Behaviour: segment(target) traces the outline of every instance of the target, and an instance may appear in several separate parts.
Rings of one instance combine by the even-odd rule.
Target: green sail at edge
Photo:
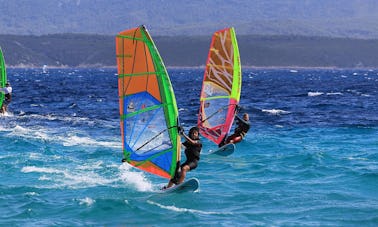
[[[156,75],[162,79],[158,80],[159,85],[163,91],[162,98],[166,104],[164,107],[166,109],[165,114],[166,121],[168,124],[169,135],[170,135],[173,146],[173,150],[180,146],[178,139],[178,132],[177,128],[178,124],[178,112],[177,105],[174,93],[168,73],[161,57],[156,47],[154,42],[147,31],[144,27],[144,34],[145,41],[151,53],[155,66],[157,73]],[[173,177],[176,167],[176,163],[178,152],[177,154],[174,150],[172,160],[172,164],[170,170],[170,175]]]
[[[3,55],[3,53],[1,47],[0,48],[0,88],[6,87],[5,86],[7,78],[6,72],[5,61]],[[0,107],[2,106],[4,99],[4,93],[0,92]]]

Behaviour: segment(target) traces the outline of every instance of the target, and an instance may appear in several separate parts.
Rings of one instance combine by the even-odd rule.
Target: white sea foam
[[[81,137],[74,135],[69,135],[71,136],[62,137],[64,136],[58,138],[63,142],[64,147],[65,146],[92,146],[103,147],[120,148],[122,147],[121,142],[116,142],[102,141],[98,141],[94,139],[87,137]]]
[[[34,192],[28,192],[24,193],[25,195],[29,196],[33,196],[40,195],[38,193]]]
[[[64,171],[59,170],[52,168],[42,167],[30,166],[26,166],[21,169],[21,172],[28,173],[34,172],[43,173],[57,173],[59,174],[63,173],[64,175]]]
[[[4,113],[0,113],[0,117],[12,117],[15,115],[11,112],[8,111]]]
[[[95,139],[85,136],[79,136],[74,132],[70,131],[67,136],[67,130],[64,130],[64,133],[62,133],[62,128],[53,128],[55,129],[49,128],[44,128],[39,126],[35,128],[30,128],[24,127],[17,125],[10,129],[8,128],[0,127],[0,131],[10,131],[9,136],[20,137],[35,140],[39,140],[43,141],[59,143],[66,147],[75,146],[101,147],[117,148],[118,149],[122,147],[121,141],[106,141]]]
[[[317,96],[323,95],[325,93],[321,92],[308,92],[308,96],[312,97]]]
[[[263,109],[262,112],[264,112],[268,113],[272,115],[288,114],[291,112],[287,111],[278,109]]]
[[[45,161],[46,159],[46,157],[43,153],[31,152],[27,154],[29,154],[29,155],[28,159],[30,160]],[[55,155],[51,156],[48,157],[55,160],[61,159],[61,156]]]
[[[75,122],[73,123],[82,122],[88,122],[91,120],[88,118],[84,117],[66,116],[62,116],[50,114],[45,115],[35,114],[31,114],[27,115],[24,113],[22,114],[20,113],[19,117],[22,118],[37,120],[47,120],[52,121],[57,120],[67,122]]]
[[[84,164],[80,166],[78,166],[78,169],[83,170],[88,170],[103,169],[104,162],[100,160],[100,161],[88,163]]]
[[[46,141],[50,141],[51,139],[51,135],[47,134],[48,130],[47,129],[39,128],[32,129],[30,128],[26,128],[19,125],[16,125],[12,130],[10,134],[12,136],[21,137],[25,138],[41,140]]]
[[[75,171],[65,172],[65,178],[61,180],[65,186],[69,186],[73,188],[94,187],[94,186],[103,185],[108,185],[113,183],[117,180],[115,179],[109,179],[99,175],[99,174],[89,171],[84,171],[86,172],[74,170]]]
[[[205,214],[233,214],[230,212],[220,212],[204,211],[192,209],[184,208],[180,208],[172,205],[172,206],[163,205],[152,201],[151,200],[147,200],[148,203],[154,205],[155,205],[163,209],[165,209],[177,212],[186,212],[190,213]]]
[[[85,198],[81,199],[78,199],[80,205],[84,205],[89,206],[93,205],[95,202],[96,201],[88,197]]]
[[[358,157],[347,157],[348,160],[353,160],[364,161],[368,161],[369,159],[368,158]]]
[[[52,180],[52,178],[45,175],[44,175],[40,177],[39,176],[38,180],[43,181],[48,181]]]
[[[109,179],[102,176],[92,171],[85,170],[85,171],[75,168],[64,168],[64,170],[59,169],[55,168],[42,167],[30,166],[26,166],[21,169],[21,172],[26,173],[43,173],[43,175],[38,178],[41,181],[54,181],[56,185],[50,184],[44,187],[53,188],[67,187],[76,188],[83,188],[92,187],[100,185],[107,185],[112,184],[119,179]]]
[[[151,183],[146,178],[143,172],[140,171],[136,172],[129,164],[125,163],[119,167],[120,177],[120,179],[138,190],[139,191],[153,191],[153,187]]]
[[[326,95],[343,95],[343,93],[339,92],[328,92],[330,93],[326,93]]]

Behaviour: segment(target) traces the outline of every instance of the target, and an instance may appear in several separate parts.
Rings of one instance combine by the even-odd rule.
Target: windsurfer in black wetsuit
[[[223,142],[219,144],[219,147],[221,147],[227,144],[232,143],[234,144],[240,142],[245,136],[249,130],[250,128],[250,124],[249,117],[248,113],[244,113],[242,118],[241,118],[237,115],[235,115],[237,127],[235,129],[233,134],[227,137],[226,136]]]
[[[163,187],[163,189],[169,188],[173,186],[175,184],[179,184],[183,182],[186,176],[186,173],[196,168],[200,159],[200,153],[202,148],[202,144],[199,137],[199,129],[196,127],[192,127],[189,132],[189,136],[186,135],[183,131],[184,130],[180,130],[180,134],[187,140],[182,144],[186,147],[185,148],[186,161],[180,166],[178,161],[175,176],[171,179],[170,180],[167,186]]]
[[[7,82],[6,85],[6,87],[2,88],[0,88],[0,92],[4,93],[4,100],[2,105],[1,108],[0,112],[4,114],[7,110],[7,108],[11,101],[12,95],[12,88],[9,82]]]

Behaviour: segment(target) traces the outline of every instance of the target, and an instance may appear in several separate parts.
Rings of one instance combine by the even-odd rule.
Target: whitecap
[[[28,173],[34,172],[43,173],[64,173],[64,171],[62,171],[52,168],[42,167],[30,166],[26,166],[21,169],[21,172]]]
[[[43,132],[47,132],[47,130],[41,128],[39,129],[35,129],[25,128],[19,125],[16,125],[12,130],[10,134],[12,136],[22,137],[32,139],[37,139],[46,141],[50,140],[50,138],[51,136]]]
[[[43,181],[49,181],[53,179],[50,177],[46,177],[48,176],[44,175],[40,177],[39,176],[38,180]]]
[[[45,174],[37,178],[41,181],[54,181],[58,184],[54,185],[50,185],[47,187],[55,187],[53,188],[60,187],[83,188],[90,187],[100,185],[105,185],[112,184],[119,179],[108,179],[95,173],[91,171],[80,171],[79,169],[71,168],[66,168],[63,170],[53,168],[30,166],[26,166],[21,169],[21,172],[26,173],[41,173]]]
[[[42,107],[45,105],[41,104],[30,104],[30,107]]]
[[[339,92],[328,92],[330,93],[326,93],[326,95],[343,95],[343,93]]]
[[[53,121],[57,120],[67,122],[75,122],[73,123],[81,122],[85,122],[90,121],[90,119],[85,117],[74,117],[62,116],[50,114],[45,115],[33,114],[27,115],[24,113],[25,114],[20,114],[19,118],[25,118],[27,119],[32,118],[30,119],[45,120]]]
[[[93,205],[95,202],[96,201],[88,197],[81,199],[76,199],[78,200],[80,205],[84,205],[89,206]]]
[[[364,161],[368,161],[369,159],[368,158],[358,157],[347,157],[348,160],[353,160]]]
[[[152,201],[151,200],[147,200],[148,203],[154,205],[155,205],[163,209],[165,209],[177,212],[185,212],[201,214],[233,214],[230,212],[220,212],[204,211],[192,209],[187,208],[183,208],[177,207],[173,205],[169,206],[160,204]]]
[[[40,195],[38,193],[34,192],[27,192],[23,194],[29,196],[33,196]]]
[[[15,115],[11,112],[8,111],[4,113],[0,113],[0,116],[3,117],[12,117]]]
[[[308,96],[312,97],[317,96],[323,95],[325,93],[321,92],[308,92]]]
[[[81,137],[74,135],[70,136],[62,136],[57,139],[61,140],[63,142],[63,146],[68,146],[66,147],[73,146],[88,146],[93,147],[91,146],[103,147],[116,148],[120,148],[122,147],[121,142],[120,142],[98,141],[88,137]]]
[[[66,171],[63,179],[62,180],[64,186],[69,186],[73,188],[88,187],[92,187],[100,185],[108,185],[113,183],[117,180],[115,179],[108,179],[93,172],[87,172],[89,171],[83,172],[75,170],[71,172]]]
[[[103,163],[104,165],[103,161],[100,160],[100,161],[89,163],[84,164],[78,167],[78,169],[83,170],[88,170],[103,169]]]
[[[140,171],[136,172],[132,171],[133,167],[127,163],[123,163],[119,168],[120,175],[120,179],[133,187],[139,191],[143,191],[144,192],[149,191],[153,191],[153,186],[152,186],[151,182],[148,181],[143,172]]]
[[[277,109],[263,109],[262,112],[265,112],[273,115],[288,114],[291,112],[283,110]]]

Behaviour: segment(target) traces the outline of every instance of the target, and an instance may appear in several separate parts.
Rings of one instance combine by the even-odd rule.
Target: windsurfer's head
[[[9,82],[6,82],[5,86],[6,85],[7,86],[11,86]]]
[[[248,113],[244,113],[243,116],[243,120],[248,121],[249,121],[249,117]]]
[[[198,139],[199,137],[199,128],[197,127],[192,127],[189,131],[189,137],[192,139]]]

